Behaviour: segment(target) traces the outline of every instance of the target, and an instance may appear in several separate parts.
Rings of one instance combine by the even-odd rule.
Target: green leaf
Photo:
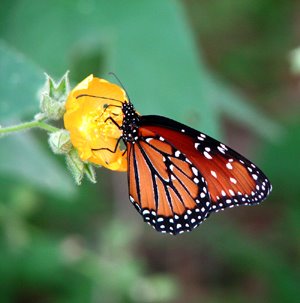
[[[35,186],[46,190],[57,195],[65,197],[75,192],[71,179],[65,170],[42,148],[34,137],[27,132],[11,137],[0,138],[0,156],[2,160],[0,162],[0,168],[1,174],[21,180],[25,181]],[[33,114],[39,110],[38,95],[38,91],[45,80],[44,72],[29,60],[0,40],[0,89],[1,93],[0,100],[0,123],[9,125],[8,121],[27,115]]]
[[[91,73],[109,80],[115,80],[107,76],[107,71],[114,71],[121,79],[138,111],[142,114],[162,114],[193,126],[214,136],[219,135],[221,124],[219,105],[232,118],[247,126],[267,138],[272,138],[278,131],[277,125],[259,113],[243,98],[234,94],[229,87],[217,82],[211,83],[211,76],[203,62],[183,9],[179,1],[141,1],[125,2],[120,0],[112,1],[100,0],[74,6],[74,2],[66,2],[62,5],[53,6],[50,0],[37,2],[33,6],[29,0],[15,2],[13,19],[8,19],[6,15],[1,16],[5,26],[0,32],[9,41],[13,35],[15,45],[46,68],[48,72],[58,75],[69,69],[74,70],[78,81]],[[21,28],[25,27],[29,19],[35,24],[34,29],[19,34]],[[67,17],[68,25],[66,26],[66,11],[71,12]],[[217,97],[212,103],[212,93]],[[47,27],[47,36],[43,33]],[[38,40],[40,47],[35,47]]]
[[[74,69],[80,65],[81,55],[92,59],[98,64],[88,65],[91,69],[83,71],[105,77],[104,71],[115,71],[123,81],[138,111],[144,114],[162,114],[196,127],[212,135],[218,135],[221,128],[220,114],[223,113],[245,125],[267,138],[273,138],[280,133],[280,128],[272,121],[266,118],[240,96],[221,82],[215,79],[205,66],[188,25],[182,8],[179,2],[159,1],[144,1],[137,4],[118,1],[109,2],[101,0],[85,6],[86,11],[75,9],[72,2],[61,5],[53,6],[49,0],[31,5],[28,0],[22,0],[15,4],[13,21],[4,15],[2,21],[8,25],[1,29],[1,34],[8,40],[13,36],[15,46],[47,68],[50,73],[60,74],[73,65]],[[37,108],[36,91],[43,81],[43,74],[34,64],[2,42],[0,46],[0,87],[4,101],[0,105],[8,108],[1,110],[0,116],[5,118],[30,112]],[[29,18],[35,24],[34,31],[27,31],[20,35],[19,30],[27,24]],[[65,11],[72,11],[68,19],[69,26],[65,26]],[[102,60],[97,60],[93,57],[98,53]],[[42,34],[44,28],[48,28],[47,35]],[[36,41],[40,42],[41,47],[36,47]],[[57,58],[67,58],[64,62]],[[47,7],[47,15],[43,14]],[[93,5],[91,10],[88,5]]]
[[[67,197],[75,193],[75,187],[66,169],[64,170],[48,153],[44,150],[33,136],[29,132],[24,133],[10,137],[1,138],[0,160],[0,168],[1,174],[20,180],[27,182],[56,196]]]
[[[207,226],[208,229],[201,240],[209,242],[216,257],[229,260],[234,268],[241,270],[248,273],[252,272],[266,281],[268,281],[271,293],[270,295],[278,299],[278,302],[283,302],[287,298],[299,298],[299,287],[297,282],[298,274],[297,270],[290,266],[289,260],[280,249],[276,250],[270,243],[263,243],[264,239],[254,238],[239,230],[235,226],[225,222],[218,218],[213,223]],[[275,228],[274,232],[279,233],[281,232]],[[275,302],[273,299],[269,301]]]
[[[0,89],[1,93],[0,100],[0,120],[2,124],[5,118],[5,120],[22,117],[27,114],[32,114],[38,110],[38,91],[44,81],[44,75],[42,70],[40,69],[23,55],[7,45],[4,41],[0,40]]]
[[[219,80],[213,75],[208,75],[205,80],[206,82],[205,88],[207,92],[205,95],[210,103],[214,104],[215,109],[221,114],[222,113],[226,114],[229,118],[247,126],[251,129],[259,134],[263,137],[270,139],[274,141],[282,136],[284,132],[283,128],[277,123],[260,112],[235,90],[231,89]]]

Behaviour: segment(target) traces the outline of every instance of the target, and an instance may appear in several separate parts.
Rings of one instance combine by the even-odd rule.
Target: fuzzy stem
[[[29,121],[31,122],[27,122],[12,126],[1,128],[0,126],[0,134],[7,134],[12,132],[16,132],[32,128],[40,128],[45,130],[49,132],[54,132],[59,130],[59,129],[53,126],[41,121]]]

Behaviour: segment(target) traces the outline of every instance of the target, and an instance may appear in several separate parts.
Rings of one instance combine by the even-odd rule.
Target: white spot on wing
[[[227,168],[231,170],[234,168],[232,166],[231,163],[228,162],[226,165]]]
[[[211,170],[211,173],[213,177],[217,178],[217,175],[215,171]]]
[[[206,158],[208,159],[212,159],[211,155],[207,152],[205,150],[204,153],[203,153]]]
[[[219,146],[217,147],[220,152],[224,154],[225,154],[225,150],[221,147]]]
[[[194,175],[198,176],[198,170],[194,167],[192,167],[192,172],[193,170]]]
[[[231,177],[230,176],[230,181],[234,184],[238,183],[237,182],[237,180],[235,178]]]

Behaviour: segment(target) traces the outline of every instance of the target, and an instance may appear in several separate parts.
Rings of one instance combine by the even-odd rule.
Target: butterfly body
[[[159,116],[140,116],[135,110],[131,102],[123,103],[122,110],[124,116],[122,126],[122,138],[127,148],[128,170],[128,181],[130,200],[146,222],[157,230],[163,233],[177,234],[194,229],[206,219],[210,213],[240,205],[254,205],[259,203],[267,197],[271,190],[271,185],[265,175],[253,163],[222,143],[194,129],[173,120]]]

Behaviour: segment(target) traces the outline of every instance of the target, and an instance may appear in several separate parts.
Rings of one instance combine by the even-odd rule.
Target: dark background
[[[300,182],[300,90],[299,86],[300,56],[294,51],[299,45],[300,5],[299,1],[244,0],[128,1],[58,1],[0,0],[0,122],[2,126],[29,120],[38,110],[38,92],[44,80],[43,71],[58,79],[69,69],[72,86],[90,74],[115,81],[107,72],[113,71],[120,77],[139,113],[164,115],[194,127],[223,141],[238,150],[259,165],[272,181],[274,190],[270,198],[260,206],[233,209],[211,216],[207,222],[191,233],[175,237],[158,234],[144,223],[128,201],[126,174],[102,169],[97,170],[97,186],[86,182],[80,187],[75,186],[62,157],[53,155],[48,148],[46,132],[35,130],[0,139],[0,302],[86,303],[91,302],[223,302],[299,302],[300,264]]]

